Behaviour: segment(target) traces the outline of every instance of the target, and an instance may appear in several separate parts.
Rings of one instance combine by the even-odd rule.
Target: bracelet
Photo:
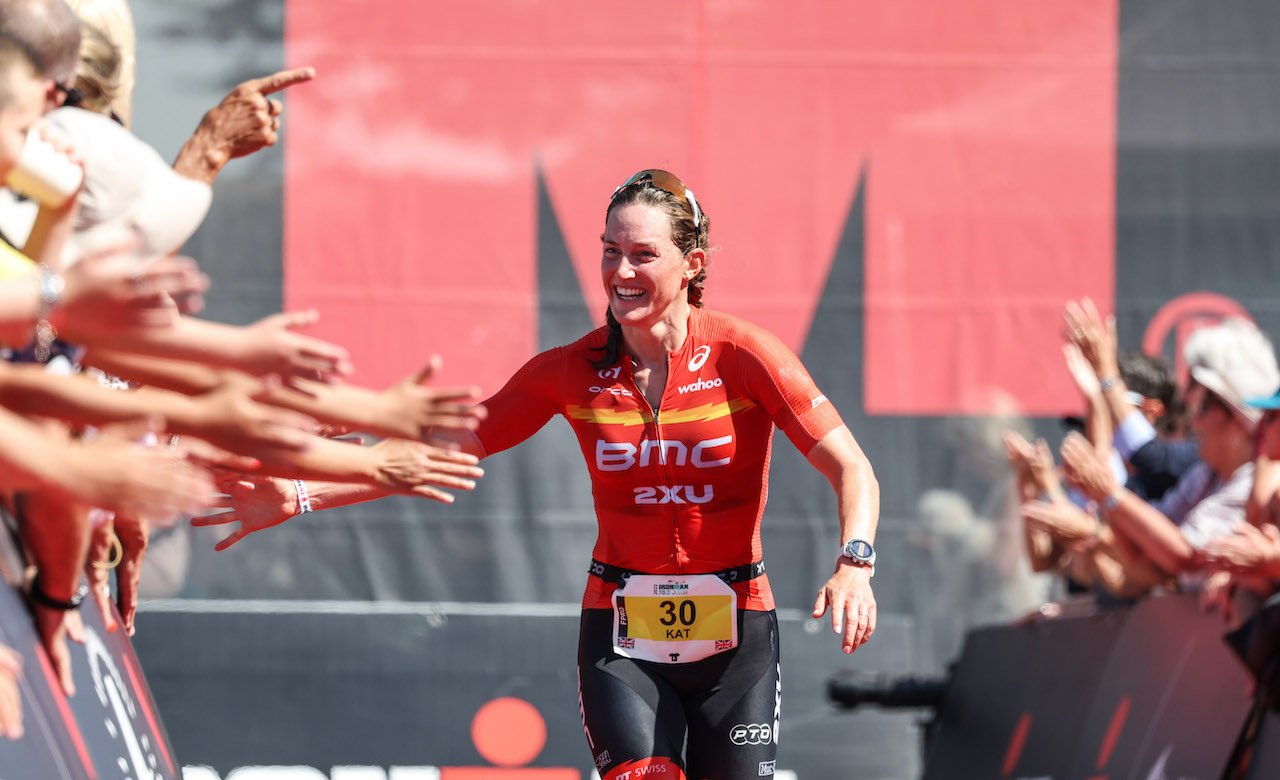
[[[123,559],[123,547],[119,537],[113,531],[111,540],[112,544],[112,556],[111,560],[106,562],[98,561],[91,561],[93,568],[103,570],[108,570],[116,568]]]
[[[1102,377],[1099,381],[1101,391],[1105,393],[1121,381],[1120,377],[1116,375],[1109,375],[1105,377]]]
[[[77,609],[89,592],[87,584],[81,582],[77,590],[69,600],[65,601],[51,597],[41,588],[39,574],[32,581],[29,588],[28,595],[33,602],[39,605],[50,609],[62,611],[69,611]]]
[[[296,491],[298,503],[298,510],[295,516],[311,512],[313,511],[308,493],[303,480],[294,479],[293,482]]]
[[[1118,488],[1106,496],[1103,501],[1103,509],[1104,513],[1109,514],[1117,509],[1122,498],[1122,492],[1123,488]]]
[[[65,286],[64,278],[41,264],[38,285],[40,303],[34,335],[34,356],[37,361],[43,363],[48,361],[51,355],[51,347],[58,334],[49,320],[50,314],[58,302]]]

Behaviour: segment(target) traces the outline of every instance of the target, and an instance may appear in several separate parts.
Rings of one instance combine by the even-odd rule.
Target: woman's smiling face
[[[670,217],[663,208],[645,204],[632,204],[615,208],[608,216],[602,240],[603,246],[601,266],[602,280],[613,316],[621,325],[638,326],[650,325],[687,305],[686,283],[701,269],[704,254],[698,249],[685,256],[673,241]]]

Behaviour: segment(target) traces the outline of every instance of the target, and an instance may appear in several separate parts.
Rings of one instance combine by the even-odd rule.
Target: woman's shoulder
[[[716,310],[700,309],[698,313],[700,336],[707,340],[727,342],[753,353],[763,351],[772,352],[783,346],[777,336],[765,328],[735,315]]]
[[[582,361],[589,361],[599,357],[607,341],[607,328],[603,326],[586,334],[573,342],[545,350],[531,359],[530,363],[547,364],[551,363],[562,364],[577,360]]]

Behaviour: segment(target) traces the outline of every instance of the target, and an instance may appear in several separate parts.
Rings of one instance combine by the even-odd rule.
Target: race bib
[[[613,644],[616,652],[625,657],[662,663],[689,663],[734,648],[738,644],[736,592],[716,575],[632,575],[613,595]]]

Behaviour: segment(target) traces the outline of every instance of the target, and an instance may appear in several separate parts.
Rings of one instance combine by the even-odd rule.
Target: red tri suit
[[[608,333],[603,327],[572,343],[535,356],[496,394],[484,402],[489,414],[476,433],[487,455],[512,447],[536,433],[555,413],[565,416],[576,434],[589,469],[599,532],[592,556],[603,563],[648,574],[710,573],[762,560],[760,524],[767,497],[767,477],[774,424],[781,428],[803,455],[843,421],[830,402],[822,395],[796,356],[769,331],[724,313],[692,308],[684,346],[668,355],[668,377],[659,408],[655,411],[634,384],[631,361],[624,356],[613,367],[597,370],[589,361],[599,358]],[[746,610],[772,610],[775,604],[766,576],[732,584]],[[614,585],[590,576],[582,607],[609,609]]]

